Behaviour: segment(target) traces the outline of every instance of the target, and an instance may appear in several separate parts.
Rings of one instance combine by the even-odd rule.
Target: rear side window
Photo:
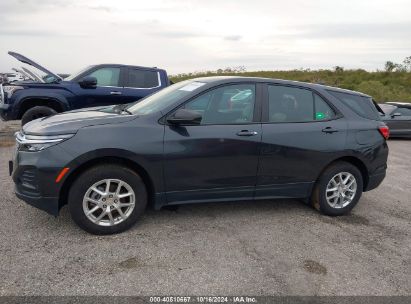
[[[318,95],[314,93],[314,119],[317,120],[327,120],[331,119],[335,117],[335,113],[333,109],[327,104],[327,102]]]
[[[276,85],[269,85],[268,89],[269,95],[269,122],[306,122],[326,120],[331,119],[335,117],[335,113],[333,110],[321,97],[309,90],[295,87]]]
[[[159,81],[158,72],[154,71],[137,69],[129,69],[128,76],[128,87],[139,88],[151,88],[158,87],[159,85]]]
[[[360,116],[367,119],[376,120],[380,120],[380,116],[378,110],[370,97],[368,97],[340,92],[332,91],[327,91],[332,95],[340,100],[348,107]]]

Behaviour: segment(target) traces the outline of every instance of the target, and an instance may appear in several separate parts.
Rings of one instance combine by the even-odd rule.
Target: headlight
[[[21,132],[18,132],[14,135],[16,136],[16,140],[19,146],[19,150],[36,152],[34,151],[40,151],[52,146],[60,143],[74,136],[74,134],[69,134],[50,136],[27,135]]]
[[[13,94],[15,92],[18,90],[24,89],[24,87],[20,86],[15,86],[5,85],[7,86],[3,86],[3,90],[5,94],[6,93],[8,98],[10,98]]]

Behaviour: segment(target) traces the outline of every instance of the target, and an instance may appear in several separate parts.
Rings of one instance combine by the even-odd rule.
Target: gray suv
[[[10,162],[10,172],[16,185],[16,195],[28,203],[53,215],[58,215],[60,209],[67,203],[73,220],[84,230],[96,234],[108,234],[121,232],[132,226],[148,205],[158,209],[164,206],[189,203],[290,198],[304,199],[325,215],[344,215],[357,204],[363,192],[376,188],[386,175],[388,149],[386,141],[389,132],[370,97],[360,93],[314,84],[259,78],[225,77],[209,77],[180,82],[127,106],[109,106],[68,112],[29,122],[17,135],[18,146],[14,160]]]

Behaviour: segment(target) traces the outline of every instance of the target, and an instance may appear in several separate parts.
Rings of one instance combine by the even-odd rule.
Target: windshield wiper
[[[129,113],[127,114],[133,115],[133,113],[126,109],[123,109],[122,112]]]
[[[112,108],[113,111],[120,114],[124,112],[128,113],[128,114],[132,115],[133,113],[128,110],[127,109],[128,104],[119,104],[121,105],[117,105]]]

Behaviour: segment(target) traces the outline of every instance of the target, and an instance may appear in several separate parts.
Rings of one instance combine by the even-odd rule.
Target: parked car
[[[53,215],[58,215],[60,208],[67,204],[73,219],[82,229],[95,234],[109,234],[123,231],[131,227],[150,203],[157,209],[165,206],[188,203],[286,198],[306,199],[321,212],[328,215],[344,215],[356,205],[363,191],[375,189],[384,179],[387,166],[388,147],[386,141],[389,133],[370,97],[361,93],[313,84],[260,78],[226,77],[209,77],[179,82],[117,112],[116,106],[68,112],[27,123],[17,135],[18,146],[15,159],[10,164],[10,171],[16,186],[16,195],[28,203]],[[233,109],[226,101],[227,93],[233,96],[246,91],[248,96]]]
[[[81,108],[119,104],[124,104],[136,101],[169,85],[169,81],[166,71],[162,69],[115,64],[101,64],[87,67],[79,72],[71,75],[63,80],[60,76],[52,72],[24,56],[13,52],[8,53],[16,59],[37,69],[45,75],[41,76],[27,68],[23,68],[25,73],[30,75],[31,81],[18,82],[0,86],[0,115],[3,120],[10,120],[21,119],[23,125],[34,119],[51,115],[62,112]]]
[[[13,69],[14,71],[21,75],[22,79],[19,80],[19,82],[22,81],[36,81],[38,80],[27,72],[23,70],[23,67],[22,69],[14,68]]]
[[[6,73],[5,76],[6,78],[8,83],[12,83],[18,81],[23,81],[24,79],[23,75],[22,75],[19,73]]]
[[[388,125],[390,129],[390,133],[391,137],[411,138],[411,103],[391,102],[386,102],[388,103],[378,105],[382,108],[383,112],[384,110],[384,114],[381,119]]]

